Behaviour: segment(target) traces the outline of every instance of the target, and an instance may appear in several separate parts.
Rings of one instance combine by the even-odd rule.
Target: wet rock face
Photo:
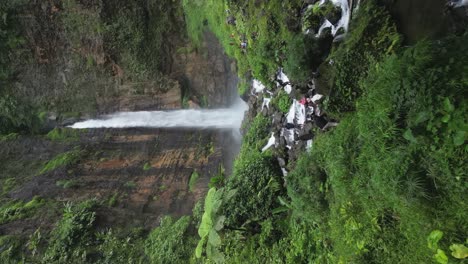
[[[165,215],[180,216],[190,214],[195,202],[205,195],[210,178],[218,173],[223,158],[221,145],[230,132],[182,130],[144,129],[127,129],[123,130],[103,129],[100,130],[91,130],[81,135],[80,141],[67,146],[42,139],[27,139],[10,143],[0,142],[2,148],[3,157],[33,163],[38,161],[45,162],[60,153],[78,146],[86,152],[77,164],[26,179],[20,174],[18,182],[24,181],[23,185],[8,194],[11,198],[29,201],[32,197],[37,196],[58,201],[80,201],[93,198],[103,201],[115,200],[111,206],[103,206],[97,212],[99,225],[103,227],[126,227],[135,226],[151,228],[159,223],[158,218]],[[76,185],[67,189],[57,185],[57,181],[69,181],[74,180]],[[192,187],[188,184],[193,171],[198,171],[199,177]],[[0,235],[9,233],[6,226],[0,226]],[[41,220],[34,223],[27,223],[36,227],[41,225]],[[8,149],[9,153],[3,153]]]
[[[199,100],[203,97],[206,97],[209,108],[222,107],[230,104],[236,95],[238,78],[235,71],[236,67],[235,63],[226,56],[223,49],[214,35],[208,32],[204,34],[204,39],[199,50],[192,50],[188,52],[176,52],[173,56],[173,63],[171,69],[171,77],[179,81],[183,87],[184,92],[188,92],[192,100]]]

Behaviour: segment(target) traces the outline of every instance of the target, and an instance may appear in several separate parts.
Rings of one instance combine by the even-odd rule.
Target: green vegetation
[[[401,37],[393,20],[386,8],[373,1],[366,1],[361,7],[359,14],[351,24],[352,30],[347,36],[344,42],[333,51],[329,58],[333,63],[329,73],[325,71],[324,73],[329,80],[332,91],[330,95],[329,110],[332,111],[340,112],[353,110],[355,101],[362,93],[359,82],[362,78],[366,77],[372,66],[386,56],[394,53],[400,47]]]
[[[4,204],[0,207],[0,224],[8,223],[8,222],[33,216],[36,210],[44,205],[45,201],[39,197],[34,197],[32,200],[26,203],[22,201],[14,201],[8,202]]]
[[[80,183],[78,181],[74,180],[60,180],[56,182],[56,185],[65,189],[76,187],[80,185]]]
[[[135,188],[137,186],[135,182],[133,181],[127,181],[124,185],[124,187],[131,189]]]
[[[266,84],[270,83],[270,76],[274,75],[283,61],[286,60],[286,41],[294,37],[301,38],[298,27],[293,26],[297,22],[286,14],[301,7],[302,1],[287,1],[283,2],[275,1],[241,2],[235,1],[217,1],[213,0],[201,1],[192,1],[184,0],[183,4],[185,12],[188,33],[195,45],[200,45],[203,31],[210,30],[217,36],[228,55],[236,59],[238,67],[239,76],[245,76],[249,71],[256,78]],[[235,18],[235,25],[228,24],[226,20],[230,17]],[[244,50],[239,47],[242,40],[247,42],[247,48]],[[240,85],[238,93],[243,94],[245,90],[245,85]],[[313,46],[309,50],[313,51]]]
[[[187,263],[187,260],[190,259],[193,254],[193,249],[196,244],[196,240],[190,234],[190,228],[191,218],[188,216],[183,216],[175,222],[171,217],[167,216],[161,220],[161,224],[151,232],[145,242],[145,252],[151,263]]]
[[[65,167],[71,165],[75,163],[80,159],[83,154],[82,150],[78,148],[76,148],[72,150],[58,155],[51,160],[47,162],[40,172],[42,174],[56,169],[61,167]]]
[[[318,66],[317,87],[331,94],[325,104],[327,114],[339,118],[339,125],[328,132],[316,131],[313,148],[300,154],[280,149],[261,151],[272,131],[271,118],[260,114],[245,122],[243,143],[231,176],[225,177],[223,167],[209,182],[209,190],[204,200],[198,201],[192,211],[194,216],[163,217],[153,230],[133,229],[103,229],[97,213],[120,210],[127,197],[113,191],[100,203],[94,200],[65,205],[63,215],[51,232],[39,229],[26,237],[0,236],[0,262],[5,263],[344,263],[465,263],[468,257],[467,162],[467,100],[464,95],[468,84],[468,34],[450,35],[436,41],[423,41],[406,48],[390,11],[382,1],[364,1],[353,17],[349,32],[342,43],[331,43],[331,37],[314,38],[302,31],[318,28],[324,17],[337,20],[338,9],[329,3],[302,11],[303,1],[182,0],[188,33],[194,44],[173,52],[185,53],[199,48],[204,30],[211,30],[220,40],[228,55],[237,59],[240,77],[249,76],[238,84],[242,95],[248,90],[248,78],[256,78],[268,85],[274,85],[272,77],[281,66],[298,88],[297,97]],[[166,40],[178,29],[177,17],[183,11],[173,0],[119,1],[111,5],[109,0],[83,6],[82,1],[66,0],[61,18],[71,45],[86,46],[90,39],[104,38],[110,66],[121,65],[126,79],[137,82],[159,77],[161,66],[168,61]],[[1,3],[0,10],[4,21],[0,23],[0,76],[0,84],[9,83],[8,89],[0,90],[0,133],[32,131],[34,120],[43,120],[44,114],[12,95],[9,67],[13,47],[22,46],[13,23],[17,5]],[[25,179],[16,177],[23,162],[5,158],[0,161],[1,189],[0,224],[14,225],[14,221],[36,217],[47,203],[37,196],[28,202],[7,199]],[[74,165],[85,153],[77,148],[58,155],[46,163],[40,173]],[[46,136],[56,145],[79,139],[78,131],[56,128]],[[206,158],[215,152],[213,141],[198,134],[197,158]],[[288,113],[291,97],[281,91],[271,102],[280,113]],[[201,175],[194,170],[188,181],[188,191],[193,192]],[[160,194],[147,198],[160,201],[174,189],[160,184]],[[287,157],[287,175],[283,176],[277,157],[278,153]],[[1,137],[0,144],[4,146],[22,139],[13,134]],[[57,186],[71,188],[80,182],[74,179],[56,181]],[[97,58],[87,53],[86,64],[89,70],[97,65]],[[136,179],[123,184],[128,192],[137,187]],[[151,169],[151,163],[139,163],[145,171]],[[247,49],[239,48],[240,41],[247,41]],[[190,95],[185,92],[182,100],[187,104]],[[35,165],[24,166],[25,175]],[[176,199],[186,195],[185,191],[175,195]],[[201,97],[201,103],[206,106],[206,97]],[[225,20],[235,18],[235,25]],[[391,6],[393,1],[383,1]]]
[[[311,155],[305,156],[290,176],[291,184],[288,188],[294,210],[300,214],[300,218],[318,225],[322,240],[329,241],[334,247],[322,253],[330,255],[329,262],[337,261],[365,263],[379,258],[379,263],[430,263],[433,255],[427,245],[426,238],[434,228],[442,230],[447,234],[443,247],[446,251],[452,243],[464,243],[465,237],[460,237],[467,225],[465,210],[459,210],[466,206],[465,195],[466,185],[461,179],[465,178],[464,149],[462,145],[465,140],[466,120],[461,113],[466,113],[466,99],[459,97],[460,88],[467,84],[462,65],[457,63],[466,59],[466,48],[461,44],[467,40],[466,36],[458,38],[449,38],[439,44],[421,43],[399,55],[388,56],[385,60],[373,67],[360,84],[363,95],[356,103],[356,113],[345,117],[333,132],[318,137]]]
[[[56,228],[52,232],[46,252],[45,250],[43,261],[50,263],[61,263],[73,260],[76,261],[86,262],[88,258],[87,250],[92,240],[92,228],[96,218],[93,209],[96,205],[96,201],[90,200],[76,205],[68,204],[65,207],[63,215]]]
[[[46,137],[51,140],[54,141],[75,141],[79,140],[80,136],[81,130],[79,130],[68,128],[61,128],[57,127],[47,133]]]
[[[290,107],[292,103],[292,100],[288,94],[282,90],[281,90],[278,95],[277,95],[272,99],[271,104],[272,105],[274,106],[283,113],[285,114],[288,113]]]
[[[150,170],[152,167],[150,163],[148,162],[146,162],[143,167],[143,170],[146,171]]]
[[[218,212],[222,205],[223,189],[216,190],[216,188],[211,188],[206,196],[204,206],[204,210],[198,230],[198,234],[200,239],[196,248],[195,253],[196,258],[201,258],[204,251],[207,259],[212,260],[216,263],[222,263],[224,260],[224,255],[219,249],[221,242],[221,238],[218,232],[224,227],[224,222],[226,218],[224,215],[218,215]],[[235,194],[235,190],[231,190],[227,198],[231,197]]]
[[[189,186],[190,193],[191,191],[192,193],[195,189],[195,186],[200,176],[198,172],[195,170],[194,170],[190,177],[188,186]]]

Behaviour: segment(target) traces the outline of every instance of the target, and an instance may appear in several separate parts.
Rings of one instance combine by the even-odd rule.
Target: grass
[[[76,148],[72,150],[58,155],[51,160],[46,163],[40,172],[40,174],[55,170],[56,169],[61,167],[65,167],[73,164],[79,161],[79,160],[83,154],[82,150],[78,148]]]
[[[84,131],[68,128],[59,128],[57,127],[47,133],[46,137],[51,140],[54,141],[66,141],[68,142],[75,141],[79,140],[81,132],[83,132]]]
[[[189,188],[190,192],[193,192],[195,189],[196,184],[200,176],[198,172],[195,170],[194,170],[190,177],[189,182]]]
[[[124,187],[131,189],[136,188],[137,185],[136,184],[134,181],[127,181],[124,185]]]
[[[143,167],[143,170],[146,171],[150,170],[152,167],[150,163],[148,162],[146,162]]]
[[[0,207],[0,224],[3,224],[20,219],[22,219],[33,216],[36,210],[45,205],[45,200],[39,197],[34,197],[31,201],[27,202],[19,201],[11,201],[4,204]]]
[[[76,187],[80,185],[80,183],[78,181],[74,180],[60,180],[56,182],[56,186],[63,187],[61,188],[67,189]]]
[[[295,211],[303,221],[310,221],[319,227],[321,240],[328,240],[333,246],[320,254],[329,255],[329,262],[341,262],[367,263],[375,259],[382,263],[430,263],[434,254],[427,246],[426,239],[434,228],[442,230],[447,235],[442,247],[447,252],[451,243],[463,243],[465,238],[458,235],[466,231],[466,212],[459,209],[466,206],[462,193],[465,185],[458,180],[465,177],[466,164],[462,163],[464,152],[462,145],[457,145],[457,134],[462,128],[463,118],[454,112],[466,112],[466,100],[457,96],[464,79],[461,66],[455,63],[454,57],[467,57],[461,46],[466,37],[449,39],[441,45],[424,43],[408,49],[402,54],[389,56],[381,63],[372,68],[368,76],[360,82],[364,96],[356,102],[357,111],[345,117],[334,131],[316,137],[311,155],[304,157],[291,174],[289,192]],[[451,121],[443,118],[449,111]],[[439,49],[452,49],[445,53]]]
[[[184,0],[183,4],[186,16],[187,28],[187,32],[195,46],[200,46],[204,31],[209,30],[215,34],[229,56],[236,59],[238,67],[238,72],[239,76],[244,76],[251,71],[254,78],[258,79],[266,84],[270,84],[269,77],[275,74],[284,59],[286,47],[284,40],[289,39],[295,34],[294,29],[290,29],[283,23],[287,18],[287,12],[293,10],[301,5],[300,1],[287,1],[281,4],[277,1],[261,1],[259,5],[253,2],[239,3],[224,1],[206,0],[208,1],[192,1]],[[226,19],[230,14],[236,18],[236,25],[230,25],[226,23]],[[248,45],[245,51],[239,47],[241,40],[246,40]],[[239,87],[239,94],[245,93],[245,85]]]

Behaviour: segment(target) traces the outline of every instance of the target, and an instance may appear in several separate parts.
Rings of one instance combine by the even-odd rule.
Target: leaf
[[[203,248],[207,239],[207,237],[202,238],[200,241],[199,241],[195,251],[195,254],[196,258],[201,258],[202,252],[203,252]]]
[[[465,138],[465,133],[467,132],[463,131],[457,131],[453,137],[453,141],[455,146],[459,146],[463,144],[464,144]]]
[[[447,114],[443,116],[441,120],[443,123],[448,123],[448,122],[450,119],[450,114]]]
[[[237,189],[232,189],[230,190],[229,190],[224,199],[226,200],[230,200],[237,192]]]
[[[409,142],[417,143],[417,141],[412,132],[411,129],[407,129],[404,133],[403,136],[406,140],[411,141]]]
[[[444,109],[445,111],[451,113],[449,112],[453,112],[455,108],[453,104],[450,102],[449,98],[445,98],[444,101]]]
[[[428,247],[433,250],[436,250],[438,247],[438,242],[443,236],[443,232],[439,230],[433,230],[430,234],[427,239]]]
[[[201,239],[207,236],[209,232],[212,228],[213,227],[213,223],[210,215],[206,212],[205,212],[202,217],[202,222],[201,220],[200,226],[198,230],[198,233]]]
[[[216,247],[220,246],[221,244],[221,238],[217,232],[213,229],[211,229],[208,238],[208,243],[213,246]]]
[[[427,121],[430,117],[428,112],[419,112],[416,117],[415,119],[415,123],[416,125],[421,123]]]
[[[215,222],[214,227],[214,228],[216,231],[220,231],[224,226],[224,222],[226,218],[223,214],[222,216],[219,216]]]
[[[283,212],[287,212],[289,209],[289,208],[285,206],[282,206],[278,207],[272,210],[272,214],[278,214]]]
[[[215,248],[212,249],[211,260],[212,260],[216,263],[218,264],[219,263],[224,263],[225,261],[225,259],[224,254],[217,249]]]
[[[462,244],[453,244],[450,246],[450,250],[452,251],[451,255],[456,258],[459,259],[464,259],[468,257],[468,248],[466,247]]]
[[[204,207],[205,211],[206,212],[211,216],[212,209],[216,194],[216,187],[215,189],[214,187],[209,190],[205,199],[205,203]]]
[[[448,262],[448,258],[443,250],[439,249],[437,249],[437,253],[434,256],[435,259],[438,263],[443,264],[447,264]]]

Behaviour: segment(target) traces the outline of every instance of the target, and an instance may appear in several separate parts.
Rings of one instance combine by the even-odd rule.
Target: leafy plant
[[[83,154],[82,150],[78,148],[76,148],[72,150],[58,155],[51,160],[47,162],[43,168],[40,172],[42,174],[56,169],[60,167],[65,167],[73,164],[79,161],[79,160]]]
[[[195,256],[200,259],[204,250],[208,258],[216,263],[220,263],[224,262],[224,256],[219,249],[221,242],[221,238],[218,232],[223,228],[226,217],[222,215],[218,215],[218,211],[222,204],[223,189],[217,190],[215,188],[211,188],[208,192],[206,198],[205,197],[204,211],[200,225],[198,229],[198,233],[200,237],[198,244],[195,251]],[[227,195],[228,200],[235,192],[235,190],[231,190]]]
[[[292,100],[287,93],[282,90],[281,90],[279,94],[273,99],[272,98],[271,104],[276,106],[282,113],[288,113],[290,107],[292,102]]]
[[[49,241],[49,245],[44,255],[43,260],[45,262],[60,262],[60,263],[79,260],[85,262],[88,260],[88,247],[92,241],[93,233],[92,231],[96,217],[94,210],[96,203],[94,200],[90,200],[74,205],[67,203],[64,210],[62,218],[51,233],[51,238]]]
[[[166,216],[161,219],[161,224],[151,232],[145,242],[145,252],[152,263],[185,263],[191,256],[193,251],[192,251],[196,244],[196,241],[194,237],[190,235],[190,228],[191,218],[187,216],[182,217],[175,222],[170,216]]]
[[[189,188],[190,192],[193,192],[195,190],[195,186],[200,176],[198,172],[195,170],[194,170],[191,175],[189,181]]]

